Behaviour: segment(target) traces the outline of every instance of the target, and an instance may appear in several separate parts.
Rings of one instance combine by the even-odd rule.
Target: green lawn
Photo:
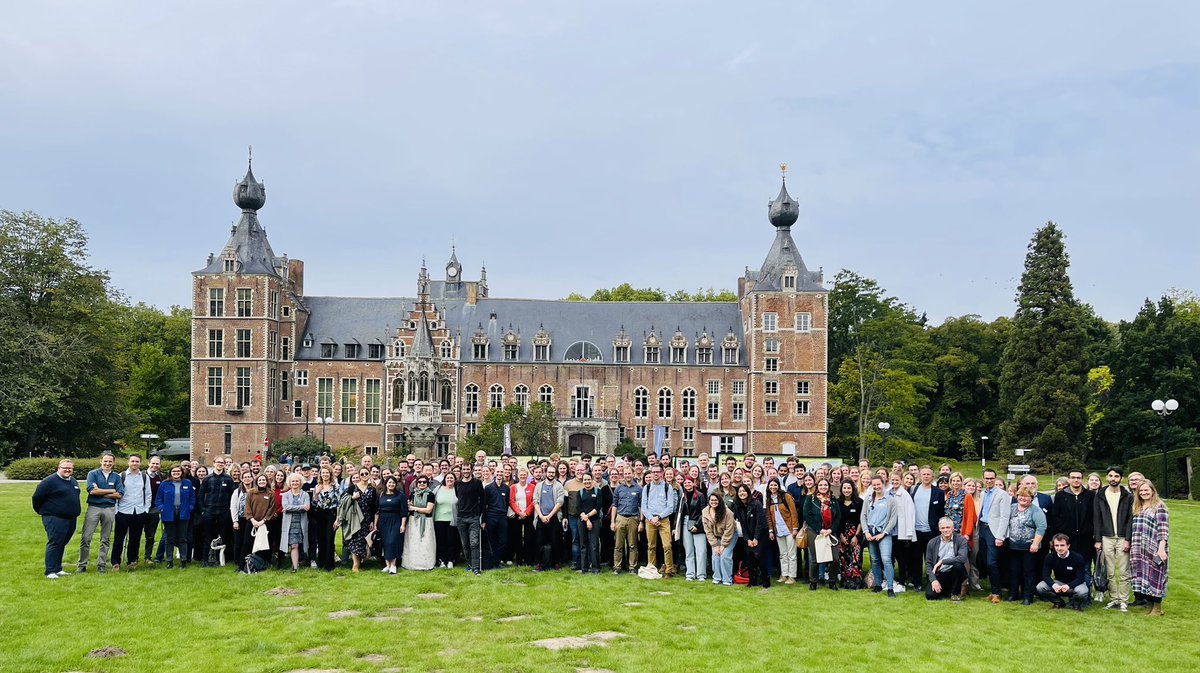
[[[51,582],[42,578],[43,531],[29,504],[32,485],[0,485],[0,548],[5,551],[0,586],[0,652],[5,673],[83,671],[291,671],[304,668],[349,671],[575,671],[580,668],[619,671],[789,671],[818,667],[831,670],[1012,670],[1016,664],[1063,671],[1125,669],[1192,672],[1200,658],[1195,629],[1200,622],[1199,563],[1192,541],[1200,534],[1200,503],[1172,502],[1172,577],[1163,620],[1091,609],[1085,614],[1008,604],[994,606],[975,596],[958,606],[905,593],[893,600],[864,592],[809,592],[805,585],[758,590],[622,577],[501,570],[477,579],[460,570],[385,576],[373,568],[359,575],[269,572],[247,578],[225,570],[150,568],[108,576],[90,572]],[[627,635],[600,647],[552,652],[529,645],[536,639],[589,634],[611,630]],[[124,648],[128,656],[105,660],[87,659],[90,650],[107,646]],[[264,594],[275,586],[300,590],[296,597],[275,597]],[[427,591],[449,594],[446,599],[428,600],[416,596]],[[351,610],[361,614],[332,620],[328,613]],[[519,614],[528,617],[507,623],[495,620]],[[77,553],[77,536],[67,556]]]

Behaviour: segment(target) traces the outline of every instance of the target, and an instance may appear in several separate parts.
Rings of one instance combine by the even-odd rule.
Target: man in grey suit
[[[995,604],[1001,601],[1000,591],[1002,584],[1000,572],[1004,540],[1007,536],[1011,508],[1012,498],[997,479],[995,471],[988,469],[983,472],[984,488],[979,525],[980,533],[979,566],[986,569],[990,586],[989,600]]]
[[[939,536],[928,541],[925,551],[925,566],[928,582],[925,593],[927,600],[931,601],[949,597],[956,602],[961,600],[966,574],[968,543],[966,537],[954,534],[954,521],[947,517],[943,517],[937,523]]]

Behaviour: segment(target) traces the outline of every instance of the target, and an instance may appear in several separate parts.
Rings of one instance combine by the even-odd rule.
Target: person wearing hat
[[[317,475],[311,463],[306,461],[302,463],[300,468],[301,482],[301,488],[304,493],[308,494],[310,502],[313,502],[313,492],[317,483]],[[301,550],[302,555],[307,561],[310,567],[316,568],[317,548],[317,535],[310,535],[306,537],[306,544]]]

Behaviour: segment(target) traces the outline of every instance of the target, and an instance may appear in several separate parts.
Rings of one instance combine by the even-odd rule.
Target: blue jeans
[[[42,515],[42,521],[47,537],[44,562],[45,574],[57,573],[62,571],[62,561],[65,548],[76,529],[76,519]]]
[[[568,517],[568,525],[571,542],[571,563],[572,569],[578,569],[580,566],[580,533],[579,526],[580,522],[577,517]]]
[[[871,563],[871,570],[876,586],[891,590],[894,586],[894,571],[892,561],[892,537],[885,534],[882,539],[869,542],[869,552]]]
[[[682,534],[682,539],[685,552],[685,558],[686,578],[701,581],[705,580],[707,572],[707,538],[703,532],[691,533],[685,525]]]
[[[982,526],[980,532],[980,540],[981,552],[984,556],[984,562],[990,586],[990,594],[999,596],[1001,588],[1000,563],[1000,555],[1001,549],[994,544],[996,540],[989,527]]]
[[[733,580],[733,555],[738,538],[736,531],[722,554],[718,555],[714,549],[712,552],[712,557],[713,579],[714,583],[732,584]]]

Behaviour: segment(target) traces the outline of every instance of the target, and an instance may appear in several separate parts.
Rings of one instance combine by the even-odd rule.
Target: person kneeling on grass
[[[926,573],[928,582],[925,592],[926,599],[931,601],[949,597],[956,602],[961,600],[962,587],[966,574],[968,543],[965,537],[954,533],[954,520],[948,517],[942,517],[937,524],[940,535],[927,543],[924,556]]]
[[[1052,538],[1053,554],[1048,554],[1043,564],[1043,578],[1036,588],[1039,595],[1044,599],[1052,603],[1055,610],[1069,606],[1073,609],[1082,611],[1084,605],[1089,598],[1089,589],[1086,579],[1087,564],[1082,555],[1070,550],[1070,540],[1067,535],[1059,533]]]

